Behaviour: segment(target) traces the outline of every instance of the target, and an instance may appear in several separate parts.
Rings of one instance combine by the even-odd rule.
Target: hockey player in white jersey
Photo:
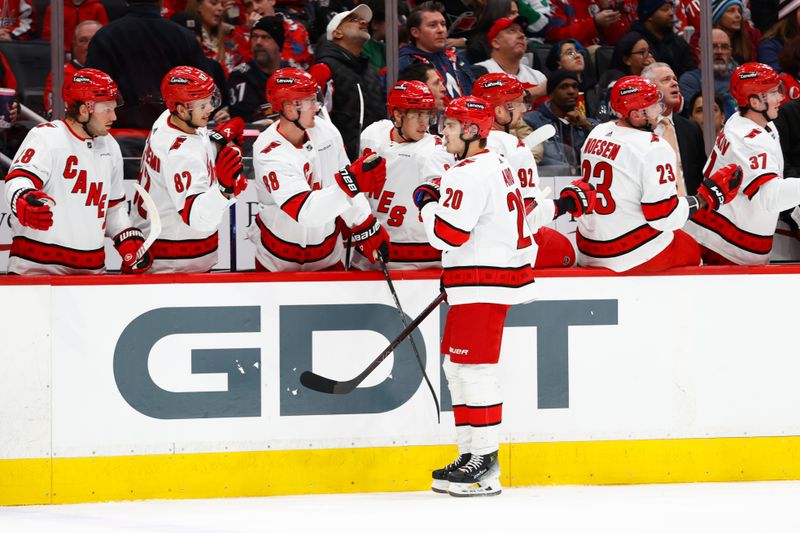
[[[493,107],[483,99],[469,96],[453,99],[446,108],[443,132],[447,151],[455,155],[459,162],[441,177],[418,186],[414,196],[431,244],[442,251],[442,283],[450,304],[440,351],[445,357],[443,368],[448,381],[454,411],[459,457],[449,465],[433,472],[432,490],[458,496],[494,495],[500,493],[498,453],[502,406],[497,367],[505,317],[510,305],[531,301],[535,298],[531,248],[533,241],[526,217],[519,180],[503,157],[486,148],[486,140],[493,122]]]
[[[345,253],[340,231],[347,229],[351,232],[352,243],[374,262],[379,251],[385,260],[390,254],[388,234],[372,214],[364,193],[379,195],[386,175],[385,161],[369,152],[351,164],[347,159],[341,136],[331,122],[318,116],[320,105],[317,82],[306,72],[295,68],[284,68],[275,72],[267,83],[266,98],[281,117],[258,136],[253,148],[256,188],[261,209],[248,236],[256,245],[256,271],[301,271],[342,270]]]
[[[689,217],[701,211],[717,208],[734,197],[741,183],[741,169],[736,165],[725,166],[704,179],[696,196],[678,197],[675,179],[676,155],[668,143],[653,133],[652,129],[663,110],[662,95],[653,83],[639,76],[627,76],[617,81],[612,90],[610,104],[620,118],[595,127],[582,147],[582,179],[595,186],[597,197],[593,212],[578,219],[577,245],[580,265],[607,268],[619,272],[641,273],[656,272],[679,266],[696,266],[700,264],[700,250],[698,244],[681,229]]]
[[[66,119],[41,124],[31,129],[18,151],[5,179],[5,196],[15,217],[11,222],[13,237],[8,265],[8,273],[29,275],[38,274],[99,274],[105,271],[104,236],[111,238],[122,259],[122,273],[144,272],[152,264],[148,252],[137,262],[137,253],[144,242],[143,233],[132,225],[128,215],[123,186],[123,162],[118,144],[108,132],[116,118],[115,109],[122,103],[116,83],[106,74],[96,69],[80,69],[64,83],[62,94],[66,107]]]
[[[441,251],[431,246],[413,201],[413,192],[416,187],[432,178],[439,177],[455,163],[453,156],[444,149],[441,138],[427,133],[436,116],[435,97],[425,83],[412,80],[401,80],[390,90],[387,100],[390,119],[373,123],[361,133],[361,148],[375,152],[386,160],[386,182],[380,195],[367,195],[373,212],[388,232],[392,247],[391,259],[387,266],[393,269],[441,268]],[[356,268],[365,270],[377,268],[378,264],[370,262],[360,253],[354,255],[353,263]]]
[[[744,172],[743,183],[737,197],[715,212],[701,212],[692,218],[686,229],[700,243],[704,264],[724,264],[757,265],[769,263],[773,239],[779,212],[800,205],[800,180],[783,178],[784,162],[777,129],[772,122],[776,117],[783,97],[780,79],[772,67],[759,63],[746,63],[736,68],[731,76],[730,91],[739,106],[739,111],[731,116],[718,136],[704,170],[705,176],[729,164],[739,164]]]
[[[228,144],[241,138],[244,123],[239,119],[234,119],[212,131],[206,128],[212,111],[219,105],[220,97],[212,78],[201,70],[187,66],[179,66],[170,70],[161,81],[161,93],[167,108],[153,125],[144,149],[138,180],[156,204],[162,224],[162,232],[151,248],[154,260],[152,273],[173,273],[208,272],[217,263],[218,227],[227,209],[248,184],[242,172],[241,149]],[[137,194],[132,210],[132,218],[142,229],[149,228],[150,218]]]
[[[487,100],[494,108],[494,123],[488,138],[487,148],[504,156],[520,181],[523,198],[530,210],[528,220],[534,235],[535,268],[547,268],[571,266],[575,264],[575,251],[568,238],[554,229],[544,226],[568,211],[562,211],[564,203],[545,198],[538,186],[539,178],[536,164],[531,151],[520,139],[509,133],[510,129],[519,126],[522,120],[522,115],[528,110],[524,98],[525,91],[527,87],[511,75],[504,73],[490,73],[478,78],[473,87],[473,95]],[[594,192],[588,184],[579,180],[572,185],[581,189],[587,200],[593,203]],[[579,209],[572,213],[576,218],[584,213]]]

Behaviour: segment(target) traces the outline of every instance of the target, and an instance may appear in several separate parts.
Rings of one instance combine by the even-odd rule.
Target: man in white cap
[[[372,18],[372,10],[367,6],[362,4],[349,11],[338,13],[327,26],[327,40],[320,45],[316,53],[317,64],[311,67],[309,71],[315,78],[325,93],[332,121],[342,136],[348,156],[352,161],[359,157],[359,138],[362,130],[374,122],[386,118],[385,103],[378,72],[369,62],[368,58],[361,53],[364,45],[370,38],[367,26]]]

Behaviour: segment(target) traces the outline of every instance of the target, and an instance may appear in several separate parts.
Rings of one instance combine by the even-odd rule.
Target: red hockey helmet
[[[89,68],[84,68],[75,72],[71,78],[65,80],[62,90],[62,97],[66,105],[71,105],[78,102],[86,104],[90,106],[97,102],[108,101],[116,101],[117,105],[122,105],[122,100],[117,85],[110,76],[100,70]]]
[[[208,98],[212,98],[211,106],[216,109],[220,104],[220,99],[219,91],[210,75],[194,67],[188,66],[177,66],[170,70],[164,77],[161,83],[161,93],[167,109],[172,112],[176,109],[177,104],[187,104],[194,101]]]
[[[387,98],[387,105],[390,116],[395,109],[401,110],[416,109],[435,109],[435,98],[433,94],[426,84],[420,81],[414,80],[408,81],[400,81],[395,84],[390,91]]]
[[[504,73],[489,73],[480,77],[473,86],[472,94],[487,101],[493,106],[501,106],[518,98],[524,94],[525,87],[521,82],[511,75]]]
[[[469,126],[475,124],[478,128],[478,136],[481,138],[487,138],[493,124],[494,118],[494,109],[486,100],[473,96],[461,96],[450,101],[446,108],[444,113],[445,117],[454,119],[459,121],[462,126],[462,130],[466,130]]]
[[[753,95],[757,95],[768,91],[780,85],[780,79],[777,73],[770,66],[756,62],[749,62],[739,66],[733,71],[730,81],[730,92],[739,107],[749,107],[749,98]]]
[[[266,85],[266,99],[276,113],[281,110],[283,102],[288,101],[305,99],[311,96],[316,96],[319,90],[319,86],[313,77],[307,72],[298,68],[289,67],[276,70],[269,79]]]
[[[627,118],[630,112],[636,110],[643,110],[654,104],[658,103],[663,98],[658,88],[654,83],[640,76],[626,76],[616,81],[612,89],[610,97],[610,105],[612,109],[622,117]]]

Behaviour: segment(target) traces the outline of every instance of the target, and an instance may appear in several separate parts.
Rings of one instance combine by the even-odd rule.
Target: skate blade
[[[432,482],[431,491],[441,494],[447,494],[449,487],[450,483],[446,480],[438,480],[434,479]]]
[[[464,483],[458,483],[450,482],[448,492],[449,495],[455,497],[495,496],[501,494],[503,488],[497,483],[474,483],[470,484]]]

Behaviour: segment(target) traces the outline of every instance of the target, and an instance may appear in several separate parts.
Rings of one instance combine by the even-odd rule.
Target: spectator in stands
[[[386,61],[386,47],[385,40],[386,36],[385,3],[383,0],[368,0],[360,2],[370,7],[373,17],[369,24],[368,30],[370,34],[370,40],[362,47],[362,54],[366,56],[379,73],[383,79],[385,75]]]
[[[796,37],[786,42],[779,55],[779,62],[783,71],[780,76],[783,85],[784,99],[784,103],[800,98],[800,37]]]
[[[28,0],[3,0],[3,15],[0,21],[0,41],[21,40],[26,40],[30,38],[33,30],[33,3]]]
[[[675,151],[680,168],[680,172],[676,172],[676,184],[679,196],[694,195],[703,179],[702,171],[706,161],[705,145],[701,129],[698,124],[678,114],[673,112],[681,98],[677,76],[669,64],[657,62],[650,65],[643,70],[642,76],[655,84],[663,96],[663,101],[666,110],[653,131],[657,135],[663,138]]]
[[[527,22],[525,18],[519,16],[512,18],[500,18],[492,26],[487,36],[491,49],[491,58],[476,64],[473,69],[477,78],[487,73],[495,73],[504,72],[513,76],[525,84],[529,84],[535,86],[528,89],[528,94],[535,99],[546,95],[546,86],[547,78],[542,72],[535,70],[521,62],[527,48],[527,42],[524,31]]]
[[[466,52],[466,56],[469,62],[474,65],[488,59],[492,53],[491,42],[488,36],[495,22],[504,18],[509,18],[513,19],[519,16],[519,8],[516,0],[488,0],[475,25],[474,30],[470,33],[466,43],[467,48]],[[527,20],[523,17],[524,24],[522,28],[523,32],[527,26]]]
[[[69,50],[75,35],[76,26],[83,21],[96,21],[103,25],[108,24],[109,21],[106,10],[100,0],[63,0],[63,16],[64,20],[63,31],[64,46],[65,50]],[[51,40],[51,7],[49,4],[45,11],[43,23],[42,38],[49,41]]]
[[[550,21],[545,34],[547,41],[556,42],[571,39],[578,40],[584,47],[596,44],[614,45],[630,28],[634,18],[636,7],[636,0],[553,0]]]
[[[284,43],[284,35],[283,18],[273,16],[262,18],[252,26],[250,38],[253,59],[239,65],[232,71],[228,80],[229,110],[231,117],[240,117],[246,122],[253,122],[265,119],[274,114],[266,99],[265,91],[267,80],[276,70],[282,66],[280,54]]]
[[[545,63],[550,72],[563,69],[572,72],[578,78],[580,94],[578,102],[578,107],[581,113],[587,116],[595,117],[597,113],[598,103],[595,78],[593,69],[586,66],[591,63],[588,54],[583,46],[575,40],[565,40],[554,44],[548,53]]]
[[[777,119],[774,122],[778,132],[780,140],[781,149],[784,159],[784,177],[796,177],[800,176],[800,100],[793,100],[782,105],[779,110]],[[782,220],[786,221],[785,217],[781,217]]]
[[[689,118],[700,126],[701,130],[703,129],[703,100],[702,93],[696,93],[689,101],[688,110],[689,108]],[[721,96],[715,93],[714,100],[714,117],[715,137],[721,130],[725,120],[722,110],[723,103]]]
[[[643,69],[655,61],[648,41],[639,33],[631,31],[621,38],[615,46],[608,69],[600,74],[596,89],[598,101],[598,109],[596,117],[599,121],[603,122],[612,118],[609,101],[611,88],[616,81],[624,76],[633,75],[640,75]]]
[[[780,71],[778,56],[785,43],[791,39],[800,35],[800,0],[780,0],[778,15],[780,19],[765,32],[758,46],[758,61],[766,64]]]
[[[117,82],[125,104],[117,110],[116,128],[133,128],[148,131],[163,110],[160,91],[160,84],[165,74],[174,66],[186,65],[204,68],[205,59],[195,37],[187,30],[160,16],[158,1],[148,0],[132,0],[128,14],[98,30],[90,42],[87,65],[107,73]]]
[[[713,28],[712,33],[714,85],[715,92],[722,98],[725,117],[728,118],[739,109],[729,91],[731,74],[737,65],[732,56],[732,49],[728,34],[719,28]],[[680,76],[679,80],[680,90],[685,101],[691,99],[696,93],[701,92],[701,72],[699,68],[687,72]]]
[[[712,0],[712,22],[714,27],[721,29],[730,37],[733,58],[740,64],[756,60],[757,55],[757,46],[761,39],[761,33],[755,28],[743,17],[744,5],[743,0]],[[699,44],[699,32],[695,32],[693,37]]]
[[[676,22],[675,31],[682,36],[685,40],[689,41],[693,32],[698,30],[701,26],[700,15],[700,0],[674,0],[674,7]]]
[[[552,10],[551,2],[548,0],[523,0],[518,2],[519,14],[527,19],[528,25],[526,32],[529,36],[542,40],[544,40],[546,30],[549,24]]]
[[[672,0],[639,0],[638,7],[638,14],[639,18],[632,26],[632,30],[642,35],[649,42],[651,50],[656,60],[671,65],[675,72],[680,75],[696,67],[691,48],[685,40],[674,32],[674,12]]]
[[[235,40],[240,46],[239,52],[244,61],[251,59],[252,52],[249,40],[251,34],[250,29],[255,23],[263,17],[279,16],[283,22],[284,42],[281,52],[281,59],[285,65],[306,70],[313,62],[313,49],[310,43],[309,33],[304,25],[281,12],[276,12],[275,7],[276,0],[248,0],[244,3],[247,10],[247,25],[238,27],[234,30],[236,34]]]
[[[581,148],[590,131],[598,123],[584,115],[577,108],[579,93],[579,81],[575,73],[565,70],[557,70],[548,78],[547,89],[549,100],[534,111],[527,113],[524,117],[524,121],[534,130],[546,124],[552,124],[556,130],[556,135],[544,143],[541,165],[568,165],[575,172],[579,164],[579,156]]]
[[[247,45],[241,42],[242,38],[241,34],[234,34],[234,27],[222,20],[225,10],[222,0],[187,0],[186,13],[195,16],[200,19],[202,30],[202,37],[201,46],[205,56],[219,62],[227,76],[234,66],[242,61],[240,50]]]
[[[100,22],[92,20],[86,20],[79,23],[74,29],[74,33],[72,41],[72,59],[64,64],[64,80],[70,80],[75,72],[83,68],[86,63],[87,59],[89,43],[95,34],[102,26]],[[52,73],[50,73],[46,80],[44,94],[44,108],[48,116],[51,115],[53,102],[52,93]]]
[[[401,47],[399,53],[399,69],[403,69],[416,62],[428,62],[434,65],[444,82],[448,95],[452,98],[462,95],[469,95],[474,81],[471,66],[467,61],[456,54],[455,50],[446,47],[447,31],[442,4],[434,1],[426,1],[413,10],[409,16],[406,25],[411,44]]]
[[[374,122],[386,118],[385,100],[377,71],[370,63],[368,58],[361,54],[362,47],[371,38],[367,29],[372,16],[371,8],[361,3],[352,10],[337,14],[330,22],[327,29],[327,40],[320,45],[316,54],[319,65],[314,67],[314,75],[326,96],[326,102],[332,102],[329,110],[332,121],[339,131],[350,159],[355,161],[359,156],[359,139],[362,130]]]
[[[436,68],[431,63],[414,63],[399,72],[398,81],[408,81],[413,80],[420,81],[426,84],[433,94],[435,99],[435,107],[439,114],[443,112],[449,99],[448,95]]]

